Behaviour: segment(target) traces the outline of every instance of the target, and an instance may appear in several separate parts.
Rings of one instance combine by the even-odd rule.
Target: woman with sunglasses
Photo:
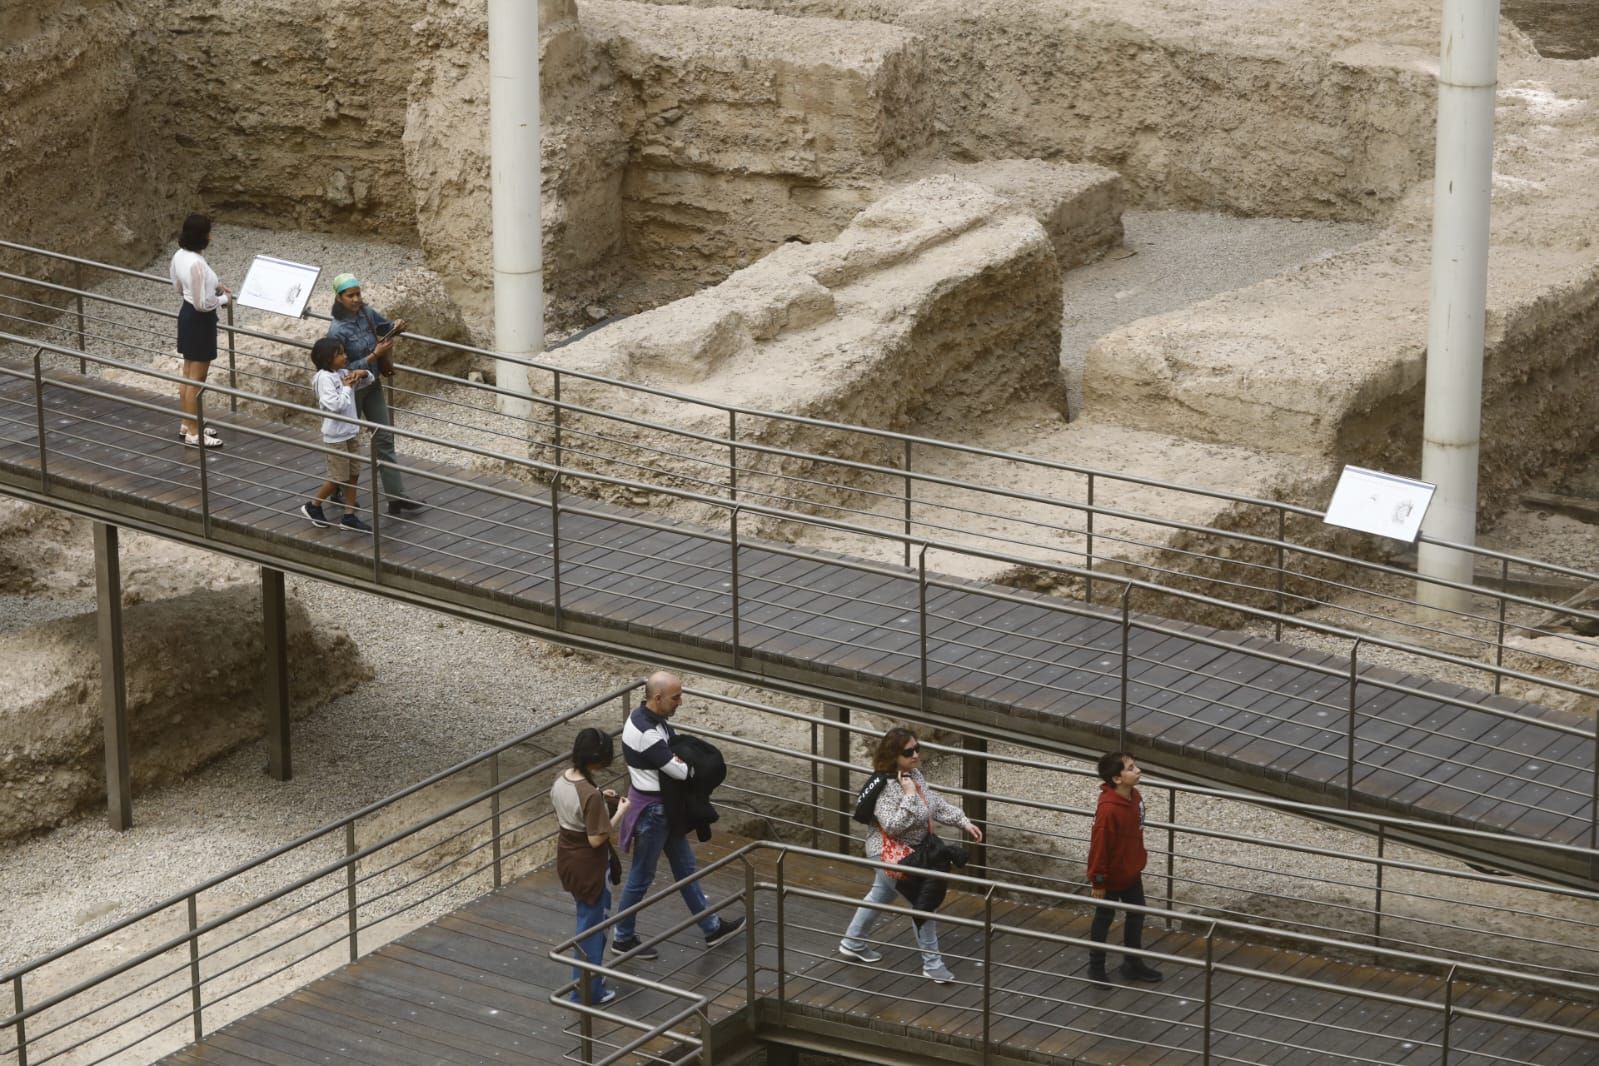
[[[866,839],[865,849],[867,858],[882,861],[885,835],[912,849],[924,839],[932,822],[959,827],[980,843],[984,834],[958,809],[929,787],[922,773],[920,744],[915,734],[905,727],[894,727],[878,741],[873,756],[874,773],[862,791],[863,802],[869,801],[875,787],[876,797],[872,812],[873,826]],[[862,963],[878,963],[883,957],[865,939],[880,913],[875,907],[896,901],[896,883],[887,870],[878,869],[863,905],[857,910],[838,948],[840,955]],[[941,985],[955,979],[941,955],[933,919],[912,919],[925,977]]]

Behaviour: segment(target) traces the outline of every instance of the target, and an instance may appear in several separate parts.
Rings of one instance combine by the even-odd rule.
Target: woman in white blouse
[[[174,286],[184,301],[178,316],[177,347],[182,357],[184,378],[198,383],[206,380],[210,364],[217,356],[217,309],[228,304],[234,295],[221,283],[200,253],[209,245],[211,222],[205,214],[191,213],[185,218],[179,239],[180,249],[172,258],[169,274]],[[182,416],[179,436],[185,444],[194,447],[220,448],[223,444],[208,425],[203,442],[197,428],[198,386],[185,384],[178,389]]]

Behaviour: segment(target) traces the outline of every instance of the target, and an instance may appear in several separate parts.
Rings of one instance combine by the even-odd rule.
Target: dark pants
[[[1106,941],[1117,911],[1110,907],[1100,906],[1095,909],[1090,932],[1090,939],[1098,943]],[[1142,932],[1145,914],[1128,911],[1125,915],[1123,943],[1126,947],[1138,950],[1142,948]],[[1140,906],[1146,905],[1141,876],[1130,887],[1120,890],[1106,892],[1105,900]],[[1101,949],[1091,949],[1089,955],[1090,967],[1101,969],[1105,967],[1106,953]]]
[[[359,417],[382,426],[393,425],[382,383],[378,382],[358,390],[354,393]],[[384,499],[406,498],[402,473],[387,465],[380,465],[380,476]],[[376,429],[372,434],[380,464],[391,464],[398,461],[393,433],[384,429]]]

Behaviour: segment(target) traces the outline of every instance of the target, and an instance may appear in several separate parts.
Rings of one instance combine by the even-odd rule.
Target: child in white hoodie
[[[316,341],[311,350],[311,360],[317,369],[311,380],[319,408],[325,412],[347,418],[324,418],[321,426],[324,445],[331,450],[325,453],[328,478],[301,508],[301,513],[320,528],[331,525],[321,505],[337,490],[341,490],[346,512],[337,524],[347,530],[371,534],[371,527],[357,515],[360,462],[358,443],[360,427],[353,419],[358,418],[353,388],[371,374],[366,369],[346,370],[347,354],[342,344],[333,338],[325,337]]]

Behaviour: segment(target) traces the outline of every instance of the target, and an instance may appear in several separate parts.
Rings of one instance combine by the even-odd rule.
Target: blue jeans
[[[697,870],[694,854],[686,837],[669,838],[665,810],[659,803],[648,808],[639,816],[632,840],[632,859],[618,910],[625,910],[641,901],[649,892],[655,878],[658,861],[664,850],[675,882],[691,875]],[[721,926],[717,915],[707,913],[708,901],[698,882],[691,882],[680,889],[681,897],[692,914],[701,915],[698,924],[704,935],[709,936]],[[636,915],[620,919],[615,928],[615,937],[619,942],[634,938],[636,931]]]
[[[602,891],[598,899],[591,905],[576,900],[576,932],[580,934],[599,925],[606,919],[612,901],[609,884],[602,884]],[[578,941],[577,947],[582,956],[591,963],[600,964],[604,961],[605,935],[603,931],[597,931]],[[587,974],[591,981],[591,1003],[597,1003],[604,993],[603,977],[598,974]],[[573,966],[572,981],[581,981],[587,972]],[[575,1002],[581,1002],[581,987],[573,989],[570,998]]]
[[[881,913],[869,904],[906,903],[897,891],[897,884],[884,870],[877,870],[870,890],[864,898],[866,905],[857,910],[841,942],[844,947],[857,951],[867,948],[866,937]],[[913,920],[916,941],[920,950],[924,970],[931,970],[944,966],[937,935],[936,923],[932,918],[918,921]]]

